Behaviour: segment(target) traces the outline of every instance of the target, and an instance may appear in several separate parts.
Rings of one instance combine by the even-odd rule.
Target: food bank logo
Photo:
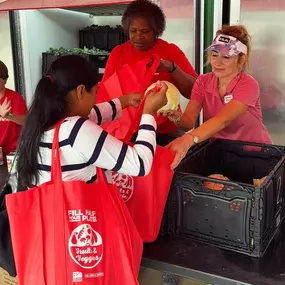
[[[92,228],[90,224],[82,224],[73,230],[69,239],[68,248],[69,246],[69,253],[73,260],[77,264],[81,267],[86,269],[90,269],[95,267],[101,262],[103,255],[103,243],[101,235]]]
[[[125,202],[129,201],[131,198],[133,194],[134,190],[134,181],[132,177],[127,175],[115,172],[112,172],[112,176],[113,182],[118,188],[124,201]]]

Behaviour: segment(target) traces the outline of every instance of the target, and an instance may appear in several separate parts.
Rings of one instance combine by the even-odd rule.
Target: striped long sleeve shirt
[[[151,168],[154,154],[156,147],[156,123],[153,116],[144,114],[141,119],[138,135],[135,143],[133,147],[121,142],[121,141],[110,135],[101,128],[100,124],[117,119],[121,116],[122,110],[119,99],[115,99],[111,101],[95,105],[89,116],[89,120],[78,116],[68,117],[62,124],[59,131],[59,139],[60,155],[63,181],[78,180],[85,181],[91,183],[97,181],[96,171],[96,167],[118,172],[132,176],[143,176],[149,173]],[[38,160],[39,174],[39,184],[50,181],[51,159],[51,153],[54,129],[45,132],[41,138],[40,149],[40,154]]]

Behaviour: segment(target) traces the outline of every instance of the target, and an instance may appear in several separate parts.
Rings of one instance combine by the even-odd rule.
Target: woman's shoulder
[[[122,53],[126,53],[130,52],[132,48],[132,44],[131,44],[130,40],[127,41],[121,44],[116,46],[111,52],[112,55],[117,54],[117,55],[121,55]]]
[[[10,97],[19,98],[23,98],[23,96],[19,93],[15,91],[8,88],[7,87],[5,91],[5,95],[6,95]]]
[[[243,82],[250,83],[256,85],[258,85],[258,82],[253,76],[246,72],[241,72],[241,81]]]
[[[240,78],[239,85],[242,86],[246,87],[247,90],[254,90],[259,91],[259,84],[257,80],[251,75],[245,72],[242,72],[240,76],[241,76]]]
[[[101,128],[95,123],[88,119],[84,118],[80,116],[71,116],[64,118],[64,119],[60,127],[59,134],[60,139],[67,139],[73,141],[77,136],[80,132],[80,137],[82,137],[89,136],[96,133],[100,132]],[[43,140],[49,139],[53,136],[55,128],[49,130],[44,132]],[[81,138],[78,139],[81,140]]]
[[[179,51],[177,52],[182,52],[182,51],[179,47],[179,46],[173,43],[166,41],[162,39],[158,39],[156,45],[161,48],[166,49],[169,51],[175,52]]]
[[[209,73],[201,74],[200,74],[196,80],[197,81],[206,86],[211,84],[211,83],[215,82],[216,78],[216,77],[213,72],[207,72]]]
[[[76,131],[76,134],[81,129],[87,119],[84,118],[80,116],[71,116],[64,118],[64,119],[60,127],[60,133],[64,134],[68,136],[69,136],[69,134]],[[53,132],[55,130],[53,129],[49,131]]]
[[[60,134],[63,130],[64,132],[69,131],[71,131],[73,127],[77,124],[79,124],[80,121],[85,122],[83,121],[87,120],[79,116],[69,116],[64,118],[62,123],[60,127]],[[49,135],[54,133],[55,128],[52,128],[44,132],[44,134]]]
[[[26,113],[26,109],[27,109],[25,100],[23,96],[19,93],[13,90],[6,88],[5,93],[5,97],[10,101],[12,105],[17,105],[17,109],[21,108],[21,112]]]
[[[101,130],[101,127],[99,126],[94,122],[86,118],[79,116],[71,116],[65,118],[63,124],[70,132],[74,131],[76,128],[77,132],[80,130],[88,132],[91,130],[89,129],[96,129],[100,128]]]
[[[71,116],[64,118],[59,130],[59,137],[60,141],[64,141],[72,146],[76,137],[78,142],[86,142],[90,136],[94,135],[98,135],[103,130],[97,124],[86,118],[79,116]],[[42,138],[42,142],[52,141],[55,129],[55,127],[44,132]]]
[[[77,115],[78,116],[70,116],[65,118],[63,122],[63,126],[65,123],[65,126],[70,126],[72,127],[77,124],[78,126],[79,124],[82,125],[87,121],[89,120],[85,118]]]

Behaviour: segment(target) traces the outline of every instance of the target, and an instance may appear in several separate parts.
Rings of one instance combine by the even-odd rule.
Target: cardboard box
[[[16,279],[16,278],[11,277],[8,273],[1,268],[0,269],[0,285],[18,285],[18,283]]]

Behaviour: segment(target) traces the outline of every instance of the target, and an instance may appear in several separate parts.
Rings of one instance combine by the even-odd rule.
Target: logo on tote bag
[[[133,194],[134,188],[134,181],[132,177],[127,175],[115,172],[112,172],[112,176],[113,182],[118,188],[124,201],[125,202],[129,201]]]
[[[90,269],[95,267],[101,262],[103,255],[103,243],[101,235],[92,228],[90,224],[82,224],[74,229],[70,236],[69,243],[69,253],[73,260],[77,264],[81,267],[86,269]]]

